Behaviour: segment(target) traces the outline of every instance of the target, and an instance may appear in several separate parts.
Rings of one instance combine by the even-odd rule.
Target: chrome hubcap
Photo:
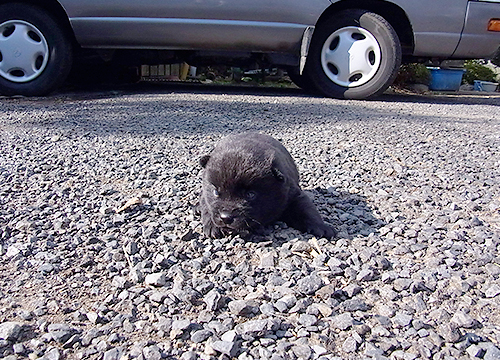
[[[46,40],[42,33],[33,25],[27,22],[20,20],[11,20],[0,24],[0,76],[10,81],[17,83],[23,83],[28,82],[36,78],[43,72],[47,65],[49,57],[49,48]]]
[[[336,84],[345,87],[354,87],[362,85],[366,83],[374,77],[380,66],[381,60],[381,52],[379,43],[372,34],[365,29],[353,26],[341,28],[330,35],[323,46],[321,54],[321,62],[323,70],[330,80]]]

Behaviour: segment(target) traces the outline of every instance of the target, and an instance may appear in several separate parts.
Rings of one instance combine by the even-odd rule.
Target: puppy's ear
[[[199,162],[202,167],[205,168],[210,158],[210,155],[204,155],[204,156],[200,158]]]
[[[274,177],[279,181],[284,181],[285,177],[281,170],[280,170],[278,166],[278,162],[276,158],[276,152],[273,150],[266,150],[267,161],[269,161],[269,165],[271,166],[271,171]]]
[[[284,175],[277,167],[273,166],[271,170],[273,175],[280,181],[284,181],[285,177]]]

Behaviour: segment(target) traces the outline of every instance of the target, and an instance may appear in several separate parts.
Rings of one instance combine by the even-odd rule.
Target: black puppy
[[[213,238],[219,238],[230,233],[246,234],[251,231],[257,230],[263,226],[280,220],[301,231],[308,232],[316,236],[330,238],[336,233],[330,226],[324,223],[312,201],[300,188],[298,171],[292,157],[280,142],[269,136],[256,133],[246,133],[227,137],[218,144],[210,155],[203,156],[199,163],[204,167],[202,191],[200,202],[201,215],[205,234]]]

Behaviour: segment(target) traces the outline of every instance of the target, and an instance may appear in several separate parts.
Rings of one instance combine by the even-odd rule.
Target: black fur
[[[200,163],[204,168],[200,208],[204,231],[207,236],[217,238],[233,233],[245,234],[251,231],[257,231],[263,226],[280,220],[297,229],[321,237],[332,238],[336,232],[328,225],[324,223],[312,201],[299,187],[299,175],[293,159],[281,143],[269,136],[256,133],[247,133],[227,137],[217,145],[212,153],[201,158]]]

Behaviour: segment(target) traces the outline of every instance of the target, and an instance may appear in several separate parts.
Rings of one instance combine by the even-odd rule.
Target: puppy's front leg
[[[203,226],[203,231],[206,236],[210,238],[221,238],[225,236],[223,229],[217,226],[213,221],[207,206],[203,197],[200,202],[200,208],[201,218]]]
[[[331,238],[337,233],[332,227],[324,222],[312,201],[303,191],[296,198],[292,200],[283,215],[282,220],[290,226],[295,228],[301,231],[310,233],[318,237]]]

